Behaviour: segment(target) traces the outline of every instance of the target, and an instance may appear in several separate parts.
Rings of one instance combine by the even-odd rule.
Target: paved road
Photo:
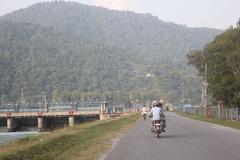
[[[240,131],[229,128],[223,127],[218,125],[210,124],[182,117],[173,113],[167,113],[167,132],[158,139],[150,132],[150,121],[140,121],[127,135],[123,137],[113,149],[113,150],[108,153],[105,160],[240,160]]]

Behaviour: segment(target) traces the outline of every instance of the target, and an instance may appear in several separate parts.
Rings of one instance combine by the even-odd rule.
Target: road
[[[233,129],[203,122],[194,120],[177,115],[174,113],[167,113],[167,131],[158,140],[150,131],[150,120],[144,121],[142,120],[132,129],[123,137],[120,140],[114,148],[106,155],[105,160],[240,160],[240,131]]]

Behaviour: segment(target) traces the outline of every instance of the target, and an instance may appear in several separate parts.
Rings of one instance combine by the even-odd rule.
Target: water
[[[17,139],[25,138],[29,136],[39,135],[41,133],[37,132],[3,132],[5,133],[0,133],[0,145],[5,144]]]

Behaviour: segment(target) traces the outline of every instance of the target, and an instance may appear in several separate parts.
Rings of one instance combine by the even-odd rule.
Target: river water
[[[39,135],[41,133],[37,132],[3,132],[1,133],[0,131],[0,145],[8,143],[11,141],[18,139],[25,138],[29,136]]]

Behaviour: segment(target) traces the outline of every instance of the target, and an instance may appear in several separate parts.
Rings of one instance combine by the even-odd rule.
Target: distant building
[[[150,73],[148,73],[145,75],[147,78],[154,77],[154,74]]]

